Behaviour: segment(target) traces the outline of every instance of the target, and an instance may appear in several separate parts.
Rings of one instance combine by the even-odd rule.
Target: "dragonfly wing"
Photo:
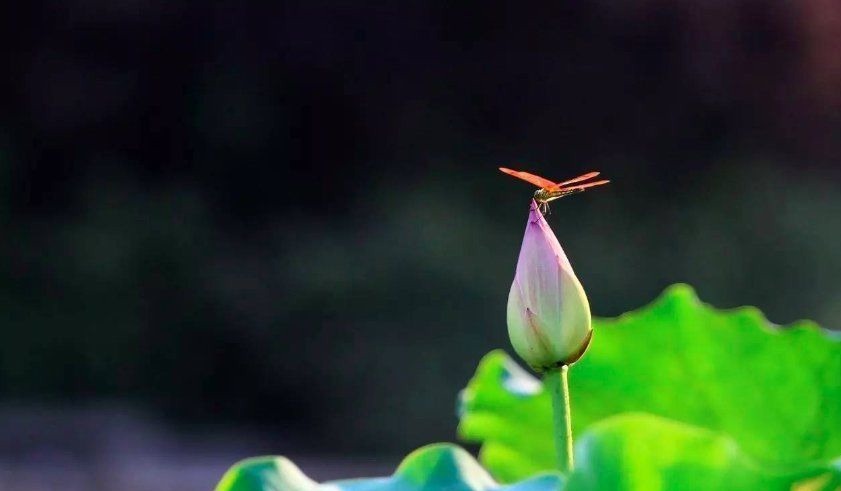
[[[576,193],[582,192],[588,188],[597,186],[609,183],[609,180],[602,180],[573,186],[561,187],[550,190],[548,194],[549,196],[548,201],[554,200]]]
[[[566,185],[575,183],[587,180],[597,176],[601,173],[595,170],[594,172],[590,172],[568,180],[558,183],[556,187],[561,187]]]
[[[610,182],[609,180],[599,180],[601,181],[596,181],[579,185],[564,187],[559,188],[560,191],[580,191],[588,188],[606,184]]]
[[[527,172],[517,171],[511,169],[500,167],[499,170],[505,173],[521,179],[541,188],[553,188],[558,185],[554,182],[539,176]]]

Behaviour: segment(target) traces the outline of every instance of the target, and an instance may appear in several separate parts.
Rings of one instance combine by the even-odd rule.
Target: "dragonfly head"
[[[535,191],[534,196],[535,201],[539,203],[544,203],[548,200],[549,196],[547,190],[542,188]]]

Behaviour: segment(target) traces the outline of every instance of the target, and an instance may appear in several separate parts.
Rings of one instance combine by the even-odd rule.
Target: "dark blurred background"
[[[267,3],[72,0],[60,2],[4,2],[0,8],[0,197],[0,313],[0,487],[5,490],[72,490],[209,489],[228,463],[255,453],[285,453],[318,478],[388,470],[405,453],[429,441],[455,439],[455,398],[486,351],[508,346],[503,312],[533,188],[496,171],[503,164],[560,179],[597,168],[613,181],[610,186],[556,203],[549,218],[589,294],[595,315],[612,316],[648,303],[671,282],[688,282],[716,306],[757,305],[777,324],[809,317],[830,328],[841,326],[841,4],[833,0],[649,1],[512,3],[306,1]]]

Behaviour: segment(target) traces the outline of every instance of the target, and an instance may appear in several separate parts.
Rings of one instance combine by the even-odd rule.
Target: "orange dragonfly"
[[[601,172],[589,172],[574,178],[561,182],[556,183],[542,177],[523,171],[517,171],[500,166],[499,170],[505,173],[521,179],[541,188],[534,193],[534,199],[539,205],[541,211],[545,214],[549,209],[548,203],[553,200],[583,191],[588,188],[606,184],[610,182],[609,180],[602,180],[585,182],[598,176]]]

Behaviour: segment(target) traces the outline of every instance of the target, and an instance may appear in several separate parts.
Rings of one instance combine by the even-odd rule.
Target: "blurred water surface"
[[[142,491],[150,490],[209,491],[233,463],[243,458],[260,454],[287,455],[309,476],[319,481],[352,477],[389,475],[399,462],[400,457],[327,454],[313,452],[305,441],[277,432],[271,436],[253,429],[213,426],[177,430],[134,408],[123,405],[94,404],[83,407],[70,407],[8,405],[0,409],[0,489],[7,491]]]

